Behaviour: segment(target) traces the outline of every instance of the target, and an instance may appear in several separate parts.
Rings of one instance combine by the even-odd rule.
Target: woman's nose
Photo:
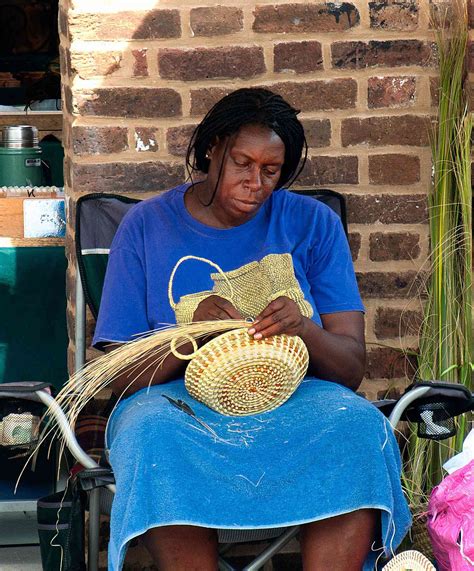
[[[254,167],[250,170],[248,184],[249,188],[253,191],[257,191],[261,189],[262,183],[260,170],[258,167]]]

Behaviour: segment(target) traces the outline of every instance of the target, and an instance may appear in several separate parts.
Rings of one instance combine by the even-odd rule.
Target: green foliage
[[[432,135],[433,184],[429,197],[430,263],[418,361],[418,378],[422,380],[437,380],[461,383],[472,390],[473,337],[472,332],[472,202],[471,177],[471,140],[472,122],[466,90],[466,58],[468,37],[467,0],[456,0],[451,6],[452,13],[443,15],[434,23],[439,61],[439,97],[438,116]],[[443,478],[442,464],[460,448],[468,429],[467,422],[464,417],[459,423],[457,437],[440,443],[416,439],[416,426],[412,430],[409,438],[404,478],[411,505],[415,507],[423,503],[433,487]]]

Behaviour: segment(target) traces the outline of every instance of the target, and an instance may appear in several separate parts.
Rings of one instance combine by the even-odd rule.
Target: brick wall
[[[373,3],[360,0],[335,4],[301,2],[236,0],[220,5],[210,1],[164,0],[160,3],[138,0],[131,5],[123,0],[62,0],[60,14],[61,55],[65,113],[66,183],[71,206],[81,193],[104,191],[146,196],[164,190],[184,179],[183,153],[192,128],[212,104],[224,94],[240,86],[268,86],[300,109],[310,148],[309,161],[298,183],[303,186],[331,187],[347,196],[351,246],[360,286],[367,309],[368,368],[363,390],[371,397],[383,396],[387,389],[403,386],[411,369],[397,348],[416,346],[419,307],[416,277],[427,254],[426,196],[431,172],[428,129],[436,93],[436,65],[429,24],[429,0],[387,0]],[[74,265],[69,266],[69,315],[73,315]],[[73,260],[73,221],[68,227],[68,254]]]

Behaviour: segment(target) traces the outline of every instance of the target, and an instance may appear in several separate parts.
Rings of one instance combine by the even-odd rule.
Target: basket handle
[[[168,295],[170,306],[175,310],[177,306],[173,299],[172,289],[174,277],[176,272],[178,268],[184,261],[192,259],[204,262],[210,265],[216,269],[223,277],[226,281],[230,289],[230,294],[231,300],[233,297],[233,289],[231,284],[228,278],[220,267],[215,263],[205,258],[189,255],[183,257],[179,259],[172,271],[169,282],[168,287]]]
[[[172,337],[170,345],[170,352],[176,357],[181,360],[190,360],[194,358],[198,353],[199,349],[196,340],[190,335],[184,334],[177,337]],[[176,347],[177,341],[181,338],[187,338],[191,343],[193,348],[193,352],[189,354],[180,353]]]

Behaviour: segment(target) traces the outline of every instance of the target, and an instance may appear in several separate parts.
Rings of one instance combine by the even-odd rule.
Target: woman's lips
[[[261,204],[258,202],[252,201],[238,200],[239,203],[249,206],[258,206]]]

